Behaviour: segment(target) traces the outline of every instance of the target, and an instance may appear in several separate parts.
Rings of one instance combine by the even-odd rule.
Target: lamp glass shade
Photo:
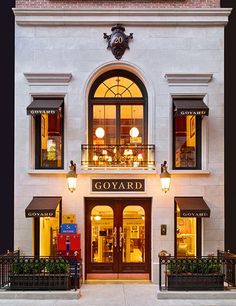
[[[170,186],[170,177],[162,177],[160,178],[161,182],[161,185],[162,189],[165,193],[169,190]]]
[[[100,215],[96,215],[95,217],[94,215],[94,220],[96,221],[100,221],[101,220],[101,216]]]
[[[99,127],[95,130],[95,134],[97,138],[103,138],[105,134],[105,130],[101,127]]]
[[[68,189],[72,192],[76,189],[77,179],[76,175],[74,176],[70,175],[70,176],[68,175],[67,177]]]
[[[139,132],[138,128],[134,127],[131,128],[129,133],[131,137],[138,137],[139,133]]]

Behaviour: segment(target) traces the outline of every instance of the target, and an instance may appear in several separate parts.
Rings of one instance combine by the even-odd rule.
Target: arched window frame
[[[128,101],[128,105],[133,104],[137,105],[138,104],[143,105],[143,139],[142,144],[148,144],[148,97],[146,89],[142,81],[134,74],[128,71],[120,69],[115,69],[107,72],[101,75],[96,79],[91,87],[89,94],[88,113],[88,140],[89,144],[93,144],[93,105],[96,104],[112,105],[110,104],[119,105],[125,105]],[[118,76],[127,78],[134,82],[139,88],[142,94],[142,97],[136,98],[132,97],[126,98],[98,98],[94,97],[96,91],[100,84],[105,81],[105,80],[116,76]],[[120,143],[115,143],[118,144]]]

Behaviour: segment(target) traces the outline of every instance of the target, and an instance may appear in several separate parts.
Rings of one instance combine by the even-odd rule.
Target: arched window
[[[112,70],[98,77],[91,88],[89,96],[89,145],[140,145],[147,144],[147,92],[141,80],[136,76],[131,73],[124,70]]]

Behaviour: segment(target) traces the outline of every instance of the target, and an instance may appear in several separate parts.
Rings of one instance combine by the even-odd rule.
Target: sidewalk
[[[52,306],[105,306],[171,306],[169,305],[178,306],[236,306],[236,299],[197,299],[193,300],[184,298],[182,299],[157,299],[158,286],[154,284],[83,284],[80,290],[80,298],[67,300],[57,299],[42,299],[43,296],[37,300],[27,299],[0,299],[0,305],[11,306]],[[54,294],[56,298],[56,292],[50,292]],[[185,296],[188,298],[189,291]],[[201,292],[198,292],[199,296],[201,296]],[[229,291],[224,294],[230,293]]]

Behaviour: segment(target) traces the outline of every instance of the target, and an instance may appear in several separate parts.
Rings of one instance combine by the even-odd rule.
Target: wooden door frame
[[[113,274],[113,267],[116,272],[115,273],[124,274],[138,273],[139,274],[149,274],[149,278],[151,278],[151,219],[152,201],[151,197],[84,197],[85,209],[85,267],[85,278],[88,273]],[[122,268],[122,273],[121,273],[118,270],[117,264],[114,257],[114,263],[109,263],[99,264],[100,270],[99,269],[95,272],[90,269],[91,265],[91,230],[89,230],[91,226],[90,213],[93,207],[97,205],[107,205],[112,207],[111,203],[118,205],[119,200],[122,203],[121,208],[126,206],[139,205],[145,209],[145,230],[146,234],[145,239],[145,263],[143,263],[143,273],[136,269],[138,266],[142,266],[142,264],[130,263],[119,263]],[[114,221],[114,227],[115,225],[115,219]]]

